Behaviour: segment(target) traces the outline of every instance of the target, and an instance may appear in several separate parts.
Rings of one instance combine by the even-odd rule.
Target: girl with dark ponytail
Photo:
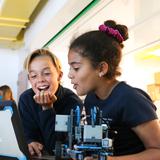
[[[115,135],[113,144],[114,150],[113,156],[107,156],[108,160],[160,160],[160,127],[157,116],[155,111],[155,107],[151,100],[145,92],[139,89],[133,87],[122,81],[118,81],[117,77],[121,75],[119,67],[122,55],[123,42],[128,39],[128,28],[124,25],[118,24],[112,20],[107,20],[104,24],[100,25],[98,30],[88,32],[81,35],[72,41],[69,48],[68,57],[68,62],[70,66],[69,74],[68,75],[71,80],[71,82],[78,95],[87,95],[84,102],[86,109],[86,113],[89,113],[91,107],[98,106],[102,112],[104,118],[109,118],[112,120],[111,125],[111,129],[116,130],[117,134]]]

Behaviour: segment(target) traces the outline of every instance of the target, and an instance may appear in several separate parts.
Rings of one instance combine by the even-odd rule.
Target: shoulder
[[[74,104],[77,103],[81,105],[82,105],[82,100],[77,96],[79,95],[77,95],[71,90],[60,85],[58,90],[56,94],[58,101],[62,101],[61,102],[69,104],[70,103]]]
[[[31,97],[32,99],[34,95],[34,90],[33,92],[32,88],[26,90],[21,94],[19,99],[22,100],[23,99],[27,99]]]
[[[123,89],[125,93],[124,95],[130,99],[128,100],[138,100],[148,103],[153,104],[153,102],[149,95],[143,90],[139,88],[133,87],[129,85],[126,84],[124,88]]]
[[[79,97],[70,89],[64,87],[60,85],[58,90],[56,94],[59,98],[63,98],[74,97],[79,99]]]
[[[120,86],[117,86],[117,90],[116,94],[113,95],[117,97],[118,97],[122,100],[128,104],[132,106],[132,105],[137,106],[135,105],[139,106],[143,106],[145,107],[152,106],[152,108],[156,109],[155,104],[154,106],[153,102],[148,94],[143,90],[139,88],[133,87],[129,85],[124,82],[122,82],[118,85]]]
[[[56,91],[57,100],[54,107],[55,107],[57,113],[66,114],[67,113],[69,114],[70,113],[70,109],[77,107],[75,106],[80,106],[81,109],[83,105],[83,104],[81,99],[71,90],[67,88],[60,86],[59,87],[57,93]]]
[[[121,93],[122,97],[123,96],[129,95],[134,93],[134,88],[126,83],[127,82],[121,81],[123,82],[119,82],[119,83],[114,90],[115,91],[117,91],[117,93]]]
[[[144,91],[138,88],[135,88],[129,85],[125,84],[125,86],[123,83],[123,87],[124,95],[122,92],[123,96],[123,100],[121,98],[121,101],[123,101],[121,107],[121,112],[122,110],[123,116],[121,117],[125,118],[122,120],[126,123],[131,124],[129,125],[133,127],[135,126],[150,120],[157,119],[157,116],[155,110],[156,107],[155,106],[148,94]]]
[[[146,92],[139,88],[133,87],[124,82],[120,82],[116,88],[115,91],[116,94],[120,94],[118,95],[122,98],[125,98],[126,100],[126,96],[129,100],[134,99],[136,99],[134,98],[149,100],[151,102],[152,102],[151,98],[149,96]]]

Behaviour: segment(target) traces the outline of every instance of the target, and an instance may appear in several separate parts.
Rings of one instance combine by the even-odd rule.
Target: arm
[[[19,100],[19,104],[18,107],[19,111],[23,126],[24,130],[25,137],[28,144],[29,151],[31,155],[34,155],[36,153],[37,155],[41,155],[41,151],[43,148],[43,146],[41,140],[40,131],[37,124],[34,119],[33,116],[32,109],[31,111],[29,100],[28,101],[24,101],[28,98],[21,96]]]
[[[120,156],[109,156],[108,155],[107,160],[159,160],[160,158],[160,127],[159,120],[152,120],[154,121],[150,121],[133,128],[134,132],[138,135],[143,142],[146,148],[146,150],[142,152],[136,154]],[[91,157],[87,157],[83,160],[93,160],[93,158]]]
[[[33,141],[37,141],[41,142],[40,130],[39,129],[38,125],[34,119],[33,114],[32,108],[30,106],[31,104],[27,102],[29,100],[25,98],[27,97],[20,97],[18,107],[19,111],[23,126],[24,130],[24,132],[27,143],[29,143]],[[32,105],[34,105],[33,103]]]
[[[48,152],[52,154],[53,148],[54,150],[55,136],[55,113],[54,108],[50,108],[51,109],[43,110],[40,112],[39,113],[40,120],[39,123],[41,129],[41,133],[44,138],[44,140],[45,146]],[[52,106],[54,107],[54,105]]]
[[[158,120],[154,120],[147,122],[137,126],[131,129],[137,134],[144,144],[146,150],[142,152],[136,154],[123,156],[110,157],[109,156],[107,160],[152,160],[159,160],[160,158],[160,124]]]

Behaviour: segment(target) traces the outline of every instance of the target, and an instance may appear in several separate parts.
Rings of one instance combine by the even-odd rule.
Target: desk
[[[41,157],[36,156],[30,159],[33,160],[55,160],[56,159],[55,156],[50,156],[46,155]]]

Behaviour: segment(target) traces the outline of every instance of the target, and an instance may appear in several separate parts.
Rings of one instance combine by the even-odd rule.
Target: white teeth
[[[40,89],[45,89],[49,86],[43,86],[41,87],[37,87]]]

